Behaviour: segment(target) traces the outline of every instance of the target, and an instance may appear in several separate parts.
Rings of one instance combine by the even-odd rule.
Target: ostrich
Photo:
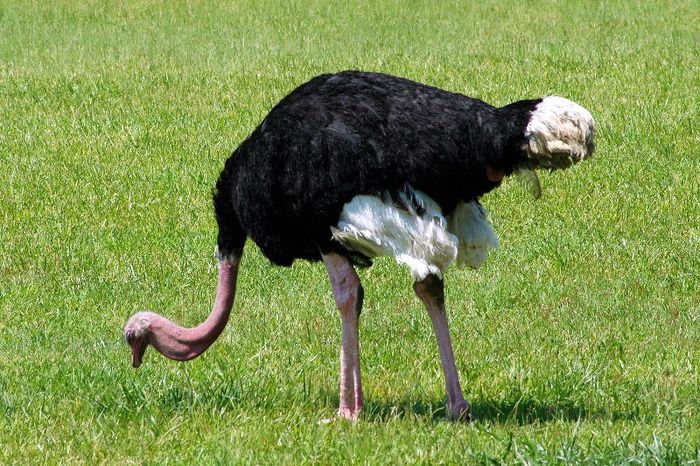
[[[448,417],[453,420],[470,420],[471,414],[460,385],[445,312],[443,272],[453,263],[478,268],[498,243],[479,198],[501,184],[503,178],[517,172],[526,173],[539,189],[534,169],[563,169],[590,156],[593,151],[594,121],[589,111],[564,98],[551,96],[533,100],[521,100],[499,108],[473,98],[385,74],[347,71],[317,76],[285,96],[228,159],[217,181],[213,200],[218,229],[218,283],[214,307],[205,322],[195,328],[184,328],[157,314],[141,311],[128,320],[123,334],[132,351],[132,366],[140,366],[148,344],[168,358],[181,361],[198,357],[218,338],[228,321],[234,298],[237,275],[246,238],[251,238],[272,263],[288,267],[297,259],[324,262],[342,323],[338,417],[356,420],[363,406],[358,325],[364,294],[355,266],[369,266],[373,257],[390,256],[408,267],[415,280],[412,289],[427,309],[437,340],[445,379]]]

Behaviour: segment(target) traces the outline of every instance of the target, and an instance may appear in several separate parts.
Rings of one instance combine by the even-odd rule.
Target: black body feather
[[[298,87],[275,106],[264,120],[228,159],[218,181],[214,201],[219,230],[218,244],[220,255],[240,254],[246,236],[252,238],[271,261],[280,265],[289,265],[296,259],[319,260],[321,251],[337,251],[353,255],[331,239],[330,226],[336,225],[343,205],[359,194],[390,195],[395,201],[406,183],[424,192],[436,201],[447,216],[459,201],[474,200],[499,185],[486,177],[486,165],[508,174],[526,163],[524,134],[530,114],[541,100],[520,101],[498,109],[480,100],[388,75],[348,71],[331,75],[321,75]],[[354,257],[357,263],[367,262],[366,258]]]

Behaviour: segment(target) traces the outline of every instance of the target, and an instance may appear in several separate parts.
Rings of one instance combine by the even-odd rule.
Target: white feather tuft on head
[[[594,144],[595,122],[590,112],[581,106],[567,99],[556,96],[547,96],[535,108],[527,125],[525,135],[528,140],[527,151],[533,168],[566,168],[591,156],[593,152]]]

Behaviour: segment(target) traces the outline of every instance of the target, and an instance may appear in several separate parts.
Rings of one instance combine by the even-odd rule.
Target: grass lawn
[[[181,463],[546,463],[698,463],[700,452],[700,3],[689,1],[433,1],[329,2],[323,1],[155,2],[8,1],[0,3],[0,463]],[[201,359],[175,364],[149,349],[142,368],[134,371],[120,331],[130,314],[149,308],[190,326],[201,322],[209,312],[216,284],[215,225],[210,196],[225,159],[282,96],[316,74],[346,69],[381,70],[500,104],[556,93],[581,103],[598,121],[596,158],[563,173],[542,174],[543,197],[537,202],[513,180],[484,198],[502,246],[480,271],[452,270],[447,274],[446,293],[458,367],[477,421],[465,426],[444,421],[444,386],[437,348],[426,311],[412,292],[409,272],[387,259],[360,273],[366,292],[361,331],[366,411],[360,423],[317,424],[336,412],[340,324],[323,265],[298,262],[290,269],[272,267],[251,242],[246,246],[232,320],[218,341]]]

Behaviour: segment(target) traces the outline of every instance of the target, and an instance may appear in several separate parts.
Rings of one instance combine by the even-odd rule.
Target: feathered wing
[[[387,256],[394,257],[398,263],[408,266],[415,279],[422,280],[430,274],[440,276],[455,260],[461,266],[477,268],[486,260],[489,249],[498,248],[498,241],[482,206],[476,201],[459,203],[453,214],[445,219],[437,203],[424,193],[408,187],[399,192],[399,203],[391,202],[388,196],[379,197],[366,195],[357,196],[345,205],[336,227],[331,227],[333,238],[347,248],[369,257]]]
[[[421,280],[431,273],[442,277],[442,273],[457,257],[457,238],[447,230],[447,222],[439,207],[430,197],[419,191],[403,189],[399,194],[401,207],[386,196],[379,197],[366,195],[357,196],[344,206],[337,227],[331,227],[333,238],[347,248],[358,252],[368,257],[389,256],[393,257],[400,263],[408,266],[415,279]]]
[[[487,259],[489,250],[499,248],[499,243],[497,237],[487,217],[486,211],[480,203],[476,201],[459,203],[452,215],[448,216],[448,228],[458,239],[458,254],[456,260],[459,267],[467,266],[475,269],[481,266]]]

